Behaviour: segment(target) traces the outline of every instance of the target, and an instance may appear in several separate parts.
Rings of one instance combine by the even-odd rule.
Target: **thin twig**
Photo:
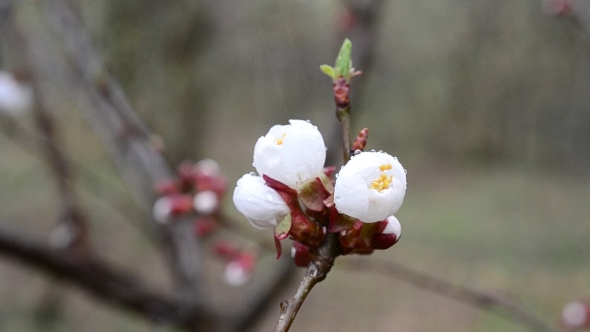
[[[531,331],[540,332],[555,332],[556,330],[531,313],[516,304],[495,296],[458,285],[453,284],[449,282],[415,270],[394,262],[382,260],[373,257],[370,259],[354,259],[347,261],[347,264],[338,265],[338,268],[354,272],[372,273],[379,274],[410,284],[420,289],[424,289],[433,292],[438,293],[444,296],[480,309],[500,316],[509,321],[527,328]]]

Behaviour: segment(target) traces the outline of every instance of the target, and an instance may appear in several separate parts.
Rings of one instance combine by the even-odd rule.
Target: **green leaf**
[[[340,49],[335,65],[335,69],[336,75],[344,77],[347,81],[350,80],[351,74],[352,63],[351,56],[352,44],[349,39],[345,39]]]
[[[334,68],[328,65],[325,64],[320,66],[321,71],[333,79],[335,78],[334,72]]]

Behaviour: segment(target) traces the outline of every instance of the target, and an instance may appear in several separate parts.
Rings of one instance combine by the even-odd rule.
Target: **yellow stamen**
[[[392,169],[392,165],[388,163],[389,164],[384,164],[379,167],[379,170],[380,168],[381,172],[384,172],[386,170],[390,170]]]
[[[385,174],[381,174],[378,179],[377,179],[371,183],[371,188],[380,192],[389,188],[390,183],[391,184],[393,176],[389,176],[389,177]],[[391,169],[391,165],[390,164],[386,164],[386,165],[384,165],[380,166],[381,171],[383,171],[383,167],[387,165],[390,167],[385,169]]]
[[[281,138],[275,139],[275,143],[278,145],[282,145],[285,137],[286,135],[286,133],[284,133]]]

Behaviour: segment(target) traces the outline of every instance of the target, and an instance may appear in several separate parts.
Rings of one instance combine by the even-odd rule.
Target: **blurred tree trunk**
[[[199,1],[133,0],[126,1],[108,0],[104,28],[109,64],[131,94],[132,98],[148,124],[164,136],[168,149],[167,151],[174,164],[186,158],[199,158],[199,141],[203,140],[202,132],[207,126],[209,102],[205,78],[199,74],[202,70],[202,61],[209,38],[212,33],[205,2]]]

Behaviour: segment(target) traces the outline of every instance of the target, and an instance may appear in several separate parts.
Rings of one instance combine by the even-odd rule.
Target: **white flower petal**
[[[339,212],[369,223],[383,220],[397,212],[402,205],[406,189],[406,176],[405,171],[397,159],[384,152],[364,152],[352,157],[350,161],[343,167],[337,176],[334,195],[335,204]],[[380,185],[382,188],[372,189],[373,184]]]
[[[237,185],[234,191],[233,198],[234,203],[237,209],[249,219],[251,223],[255,228],[262,229],[276,226],[279,219],[280,219],[291,212],[280,196],[276,191],[266,185],[264,181],[261,177],[249,174],[245,174],[242,178],[238,180]]]
[[[311,123],[301,120],[291,120],[289,125],[274,125],[265,136],[259,138],[254,148],[254,166],[260,175],[266,175],[290,187],[295,189],[302,183],[318,176],[323,168],[326,156],[325,144],[320,132]]]

